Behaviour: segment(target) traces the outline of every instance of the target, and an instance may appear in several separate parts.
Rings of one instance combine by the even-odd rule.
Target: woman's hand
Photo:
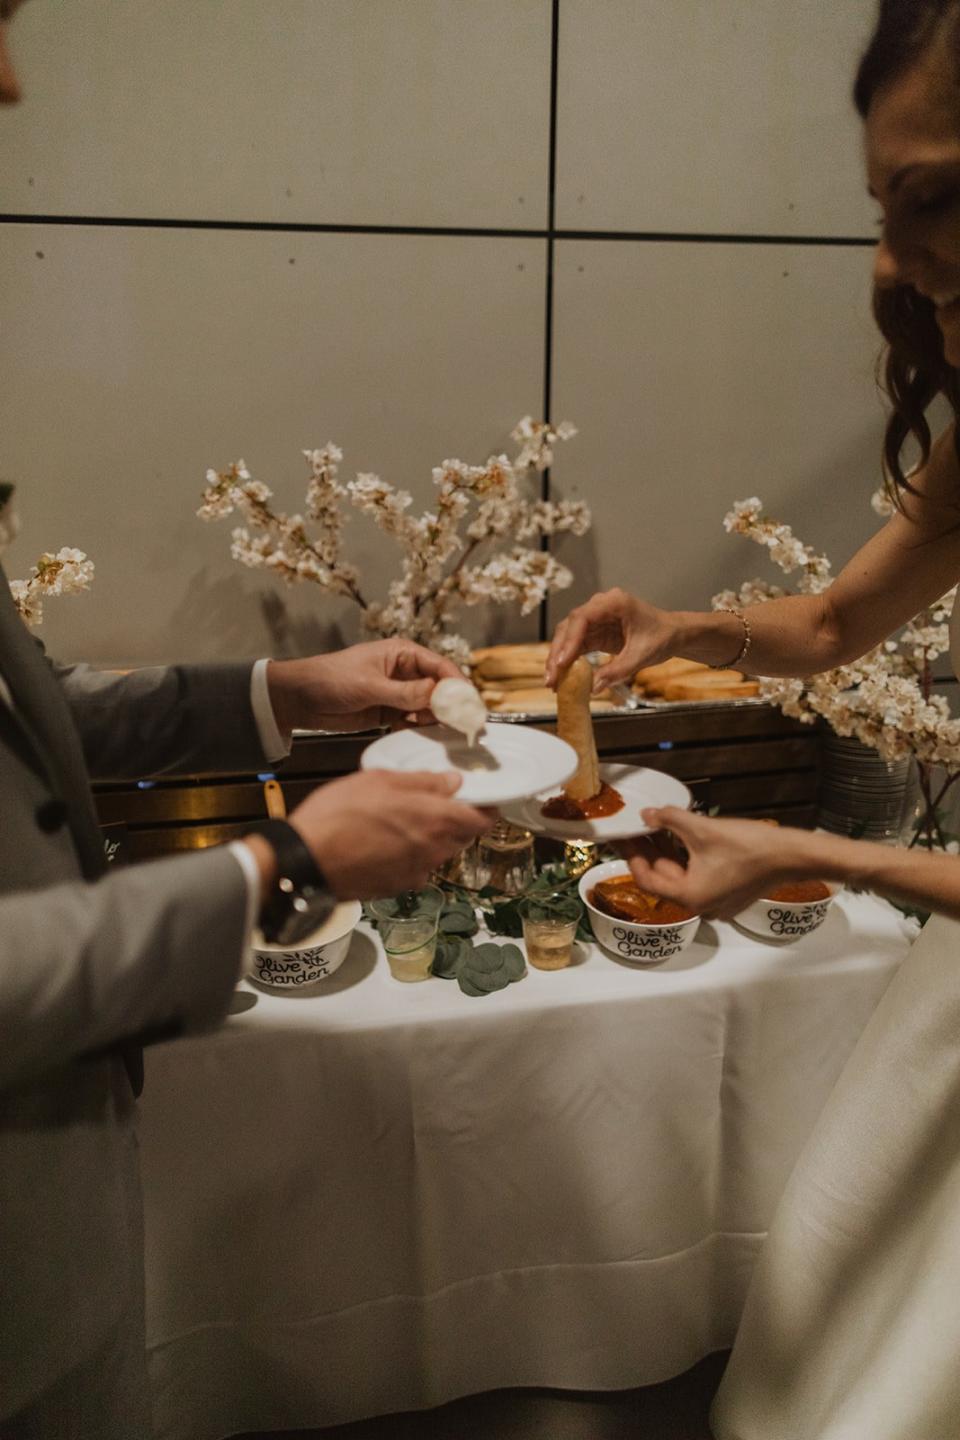
[[[620,588],[595,594],[584,604],[576,608],[557,626],[545,666],[545,677],[548,685],[555,688],[558,673],[569,666],[580,654],[594,650],[611,651],[611,659],[594,672],[594,691],[602,690],[609,684],[630,679],[639,667],[668,658],[673,652],[673,631],[669,614]]]
[[[267,677],[270,695],[279,730],[288,735],[294,728],[359,730],[402,718],[420,723],[432,720],[428,702],[435,683],[443,677],[462,678],[461,671],[448,659],[409,640],[394,638],[355,645],[341,651],[297,660],[269,662]]]
[[[687,851],[686,864],[669,856],[657,855],[646,836],[622,846],[637,884],[644,890],[673,900],[706,918],[731,919],[747,905],[787,879],[819,878],[816,836],[806,831],[784,828],[763,821],[707,818],[674,806],[643,811],[645,823],[671,832]],[[826,856],[819,863],[826,872]]]

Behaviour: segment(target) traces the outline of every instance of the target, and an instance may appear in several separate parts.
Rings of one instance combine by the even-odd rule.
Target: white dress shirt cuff
[[[265,756],[272,763],[289,755],[292,745],[292,736],[284,737],[278,728],[270,699],[267,678],[268,659],[261,659],[254,663],[251,675],[251,703],[255,721]]]

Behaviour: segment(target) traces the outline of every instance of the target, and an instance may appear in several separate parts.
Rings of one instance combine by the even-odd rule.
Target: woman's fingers
[[[661,858],[652,863],[643,856],[638,854],[630,857],[628,863],[633,876],[640,888],[670,899],[681,899],[687,887],[688,881],[685,869],[675,861]]]
[[[641,818],[654,829],[667,829],[687,845],[689,841],[705,836],[704,827],[711,823],[708,817],[703,817],[677,806],[646,808],[641,813]]]
[[[594,692],[598,692],[610,685],[631,680],[639,665],[635,651],[636,647],[626,646],[595,669],[593,685]]]
[[[545,664],[544,671],[546,683],[550,688],[555,688],[559,672],[567,667],[582,652],[586,635],[587,623],[582,607],[570,614],[557,626]]]

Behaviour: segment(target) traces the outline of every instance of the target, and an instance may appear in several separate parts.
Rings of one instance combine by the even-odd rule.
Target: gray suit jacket
[[[125,1312],[136,1313],[142,1267],[133,1095],[121,1052],[146,1037],[201,1030],[221,1020],[236,981],[246,906],[245,880],[234,858],[221,848],[106,872],[88,777],[136,777],[165,772],[256,769],[264,759],[249,699],[250,665],[156,668],[117,676],[50,664],[19,618],[0,568],[0,669],[15,699],[15,716],[0,702],[0,1419],[27,1406],[50,1382],[94,1354]]]

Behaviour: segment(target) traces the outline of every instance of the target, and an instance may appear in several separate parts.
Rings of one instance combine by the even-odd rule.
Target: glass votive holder
[[[578,925],[583,913],[583,905],[576,896],[565,894],[549,894],[524,899],[519,906],[527,958],[532,967],[544,970],[556,970],[570,965]]]
[[[444,901],[443,892],[438,887],[430,886],[407,895],[369,902],[392,976],[397,981],[414,982],[429,978],[436,950],[439,918]]]
[[[513,896],[522,894],[533,879],[535,872],[533,836],[531,832],[499,818],[491,830],[481,835],[476,842],[477,850],[477,869],[481,887],[488,886],[502,895]]]
[[[473,841],[438,870],[435,878],[471,891],[477,891],[489,887],[505,896],[521,895],[535,876],[534,838],[531,832],[499,818],[492,828]]]

